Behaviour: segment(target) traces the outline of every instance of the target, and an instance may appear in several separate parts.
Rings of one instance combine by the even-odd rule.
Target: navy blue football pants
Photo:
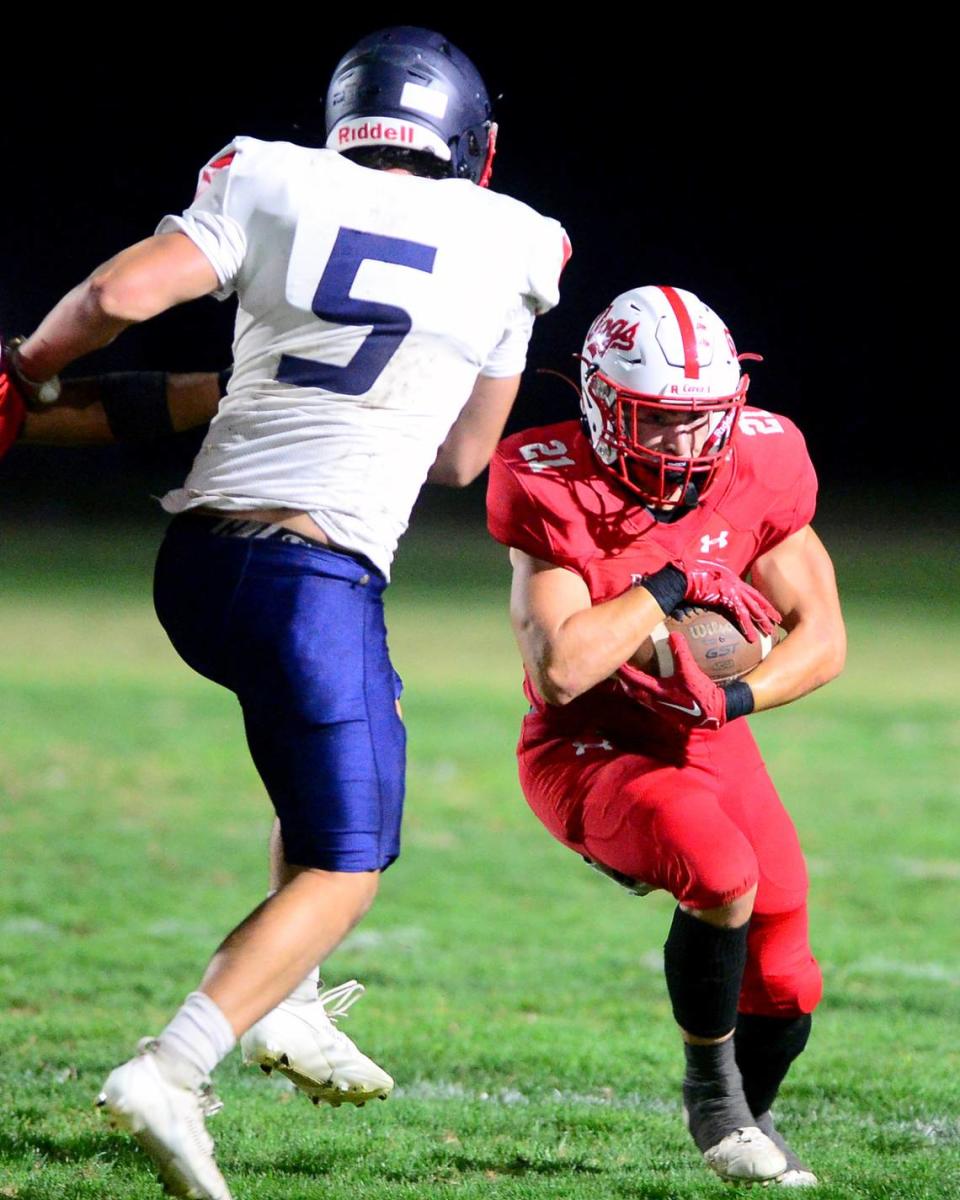
[[[405,731],[396,709],[401,684],[388,655],[382,598],[387,581],[370,564],[320,545],[214,535],[211,520],[183,514],[171,523],[156,564],[154,599],[159,619],[181,657],[198,672],[236,693],[242,709],[250,752],[280,820],[286,860],[291,864],[340,871],[384,870],[398,855],[405,773]]]

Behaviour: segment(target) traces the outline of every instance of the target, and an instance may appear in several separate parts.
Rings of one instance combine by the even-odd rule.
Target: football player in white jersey
[[[404,769],[404,734],[396,703],[401,686],[387,654],[381,599],[398,539],[424,479],[465,484],[486,465],[516,394],[534,317],[554,306],[569,245],[560,226],[509,197],[486,191],[497,133],[483,81],[469,60],[438,33],[398,26],[366,37],[340,61],[327,94],[325,150],[240,137],[202,168],[196,200],[182,215],[165,217],[154,236],[123,251],[69,293],[13,352],[11,368],[18,390],[34,403],[56,396],[58,371],[134,324],[199,295],[238,296],[233,370],[227,391],[187,480],[162,501],[175,516],[158,558],[154,596],[161,621],[187,663],[237,693],[253,758],[280,818],[272,841],[272,893],[220,944],[198,986],[164,1030],[108,1076],[100,1101],[153,1159],[170,1194],[207,1200],[229,1198],[203,1119],[216,1105],[208,1075],[241,1037],[246,1060],[281,1069],[314,1100],[360,1102],[389,1093],[394,1081],[329,1022],[355,1000],[360,985],[348,984],[317,997],[318,967],[373,902],[380,874],[398,855]]]

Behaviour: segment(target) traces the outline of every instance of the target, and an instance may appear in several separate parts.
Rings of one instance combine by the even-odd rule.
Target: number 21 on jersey
[[[332,324],[370,326],[370,331],[347,364],[340,365],[284,354],[280,359],[276,379],[296,386],[317,388],[349,396],[358,396],[370,390],[411,329],[412,319],[407,309],[389,303],[353,298],[350,293],[363,263],[368,260],[396,265],[429,274],[433,272],[437,248],[408,240],[342,227],[339,231],[313,297],[311,309],[319,319]]]
[[[531,470],[538,473],[549,468],[573,465],[574,460],[567,456],[567,447],[561,440],[553,439],[547,443],[540,442],[530,443],[520,447],[519,451]]]

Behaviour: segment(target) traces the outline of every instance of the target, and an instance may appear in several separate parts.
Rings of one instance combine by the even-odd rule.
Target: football
[[[631,666],[664,679],[673,675],[674,665],[668,639],[670,633],[679,632],[684,636],[698,666],[716,683],[725,683],[741,678],[763,660],[782,635],[779,629],[772,636],[760,634],[756,642],[749,642],[734,623],[721,610],[685,605],[677,609],[657,627],[630,660]]]

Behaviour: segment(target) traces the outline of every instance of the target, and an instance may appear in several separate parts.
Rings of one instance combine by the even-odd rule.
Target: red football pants
[[[814,1010],[822,993],[822,979],[808,942],[806,901],[807,874],[796,831],[774,788],[746,721],[735,721],[716,732],[694,734],[675,761],[622,750],[596,732],[559,737],[537,713],[525,718],[518,753],[521,786],[529,805],[553,836],[576,852],[639,882],[668,891],[688,909],[720,908],[758,885],[748,940],[748,957],[739,1004],[740,1012],[787,1018]]]

